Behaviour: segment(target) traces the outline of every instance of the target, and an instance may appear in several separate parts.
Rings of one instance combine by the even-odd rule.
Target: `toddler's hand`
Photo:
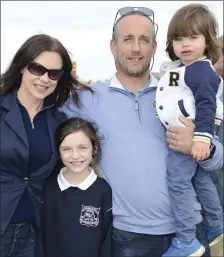
[[[191,152],[192,157],[198,161],[202,161],[208,158],[210,154],[210,144],[204,142],[198,141],[193,141]]]

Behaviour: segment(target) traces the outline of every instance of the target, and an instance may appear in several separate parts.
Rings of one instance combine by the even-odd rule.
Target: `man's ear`
[[[23,73],[24,72],[24,68],[22,69],[21,69],[20,73]]]
[[[111,52],[115,57],[116,53],[116,44],[115,40],[111,39],[110,44],[110,48]]]
[[[154,40],[153,45],[153,51],[152,56],[154,56],[156,52],[157,48],[157,42],[158,41]]]

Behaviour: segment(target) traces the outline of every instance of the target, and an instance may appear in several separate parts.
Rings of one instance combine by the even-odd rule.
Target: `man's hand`
[[[192,142],[194,134],[194,130],[195,126],[193,122],[183,117],[180,117],[179,119],[181,123],[182,123],[186,126],[185,127],[175,126],[169,126],[166,133],[167,137],[167,142],[169,143],[169,147],[174,150],[177,151],[181,152],[185,154],[191,154],[192,144]]]
[[[196,161],[202,161],[208,158],[210,154],[210,144],[205,142],[197,141],[193,141],[192,149],[191,153],[194,159],[196,159]]]

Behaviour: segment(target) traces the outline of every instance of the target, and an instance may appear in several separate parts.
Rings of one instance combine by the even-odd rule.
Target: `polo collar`
[[[76,187],[82,190],[86,190],[94,183],[97,178],[97,176],[92,168],[88,168],[90,169],[90,173],[88,177],[82,182],[79,185],[71,184],[65,179],[64,174],[66,172],[67,168],[65,167],[63,167],[60,172],[57,178],[58,184],[61,191],[63,191],[71,187]]]
[[[117,76],[115,73],[111,79],[109,87],[111,88],[115,88],[123,90],[125,90],[124,87],[117,77]],[[149,88],[153,87],[157,87],[158,83],[158,80],[154,77],[152,73],[148,73],[150,74],[150,82],[147,82],[150,84],[146,87],[148,88],[151,87]]]

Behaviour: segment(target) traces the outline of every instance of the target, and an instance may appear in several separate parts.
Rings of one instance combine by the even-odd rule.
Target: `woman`
[[[36,237],[36,228],[38,224],[39,215],[40,199],[43,184],[57,163],[58,155],[55,145],[55,132],[59,124],[65,120],[65,115],[56,110],[64,104],[71,94],[76,105],[79,106],[79,98],[76,90],[82,88],[85,90],[91,90],[84,86],[72,77],[71,73],[72,69],[72,63],[68,53],[62,44],[56,39],[44,34],[33,36],[26,41],[17,52],[7,70],[1,76],[0,112],[1,124],[0,130],[1,136],[0,152],[1,154],[0,178],[1,202],[0,251],[0,257],[10,256],[13,257],[30,257],[34,256],[34,249]]]

